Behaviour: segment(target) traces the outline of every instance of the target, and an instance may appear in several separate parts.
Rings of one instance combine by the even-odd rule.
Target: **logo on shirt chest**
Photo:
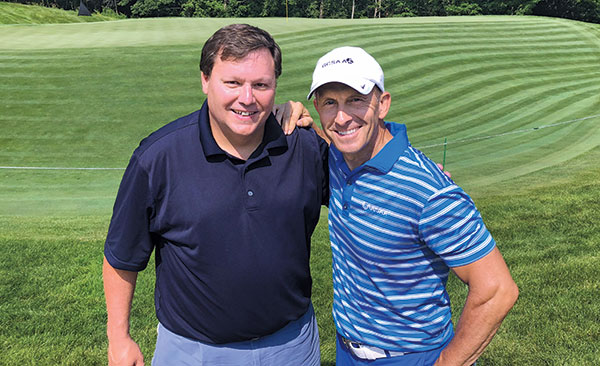
[[[362,204],[362,208],[366,211],[370,211],[379,215],[389,215],[390,213],[390,211],[389,211],[373,205],[367,202],[363,202]]]

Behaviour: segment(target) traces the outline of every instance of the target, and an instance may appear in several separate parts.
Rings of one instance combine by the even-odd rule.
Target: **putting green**
[[[392,93],[392,109],[387,119],[407,124],[412,143],[436,161],[443,161],[443,138],[447,138],[446,165],[460,185],[481,195],[498,183],[515,190],[520,188],[514,179],[549,167],[548,180],[552,180],[551,167],[584,154],[600,144],[600,26],[567,20],[537,17],[484,16],[476,17],[366,19],[354,20],[276,19],[221,19],[173,18],[70,24],[0,26],[0,123],[2,127],[0,167],[123,168],[140,139],[163,124],[198,108],[204,98],[200,89],[198,61],[203,41],[222,25],[240,21],[260,26],[272,33],[284,51],[284,70],[279,82],[277,101],[302,100],[316,117],[312,103],[305,100],[316,60],[327,51],[341,45],[361,46],[380,60],[386,76],[386,89]],[[1,168],[0,173],[0,214],[109,214],[122,170],[33,170]]]

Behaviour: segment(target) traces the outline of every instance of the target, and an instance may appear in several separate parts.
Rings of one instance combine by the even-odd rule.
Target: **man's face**
[[[219,54],[216,58],[210,77],[202,73],[202,83],[203,91],[207,96],[211,127],[218,143],[221,136],[232,142],[248,139],[262,138],[264,124],[272,109],[275,97],[276,83],[273,57],[267,49],[260,49],[248,54],[245,58],[238,60],[221,60]]]
[[[324,131],[336,147],[343,155],[350,168],[353,169],[370,159],[380,151],[388,140],[385,139],[386,131],[382,121],[389,109],[391,97],[389,93],[385,92],[381,93],[378,89],[374,88],[369,94],[364,95],[341,83],[328,83],[318,89],[314,103],[320,118]]]

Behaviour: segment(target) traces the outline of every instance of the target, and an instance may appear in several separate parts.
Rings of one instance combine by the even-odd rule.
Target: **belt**
[[[366,360],[372,360],[384,358],[402,356],[408,353],[407,352],[389,351],[376,347],[363,344],[353,341],[349,340],[345,338],[340,335],[341,340],[346,346],[352,354],[358,358]]]

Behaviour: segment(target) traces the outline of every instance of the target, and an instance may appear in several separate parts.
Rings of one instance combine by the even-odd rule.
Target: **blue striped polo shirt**
[[[385,122],[393,137],[375,157],[354,170],[350,171],[340,152],[331,144],[329,161],[330,169],[329,229],[333,257],[333,272],[334,294],[333,315],[338,333],[349,339],[391,351],[422,352],[438,348],[446,344],[453,336],[449,295],[445,289],[450,267],[462,266],[476,261],[491,252],[495,244],[471,198],[421,152],[409,144],[405,125]]]

